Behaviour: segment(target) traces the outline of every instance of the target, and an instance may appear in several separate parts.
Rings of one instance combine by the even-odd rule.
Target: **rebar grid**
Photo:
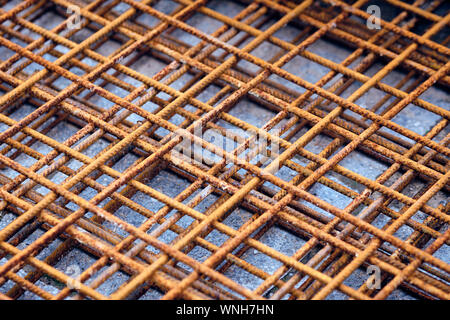
[[[449,230],[448,202],[450,141],[449,58],[450,7],[446,1],[384,1],[378,28],[370,29],[365,22],[372,17],[366,9],[379,1],[302,0],[213,1],[201,0],[95,0],[1,1],[0,123],[0,184],[0,299],[177,299],[383,299],[402,296],[438,299],[450,299]],[[373,288],[365,269],[380,269],[379,286]],[[187,155],[180,147],[184,137],[194,142]],[[80,9],[79,25],[72,29],[74,6]],[[218,142],[220,137],[234,146],[230,149]],[[216,133],[216,141],[206,133]]]

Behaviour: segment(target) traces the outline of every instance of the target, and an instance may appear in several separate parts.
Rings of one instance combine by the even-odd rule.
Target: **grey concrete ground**
[[[392,120],[413,131],[423,135],[439,121],[439,117],[420,108],[410,105]],[[279,227],[275,226],[268,230],[259,241],[286,255],[290,256],[305,244],[305,240]],[[371,179],[375,179],[389,166],[356,150],[339,164]],[[276,114],[248,99],[241,99],[229,113],[260,128]],[[174,197],[188,186],[189,182],[164,169],[156,177],[145,183],[169,196]],[[282,68],[309,81],[316,82],[330,70],[300,57],[296,57]],[[95,258],[75,248],[56,264],[56,268],[70,274],[77,268],[82,271],[95,262]],[[318,40],[308,50],[339,63],[353,51],[326,40]],[[256,250],[251,249],[246,252],[242,258],[270,274],[277,270],[283,264]],[[350,203],[350,199],[324,186],[316,184],[309,190],[315,195],[339,208],[344,208]],[[224,275],[250,289],[258,287],[262,280],[233,265]],[[432,88],[422,95],[422,99],[450,110],[450,95],[444,89]],[[147,55],[131,67],[150,77],[166,65]],[[213,0],[207,6],[233,17],[243,9],[242,5],[229,1]],[[189,24],[209,33],[221,26],[219,22],[198,14],[188,20]],[[236,229],[246,222],[252,214],[239,206],[223,222]],[[47,135],[59,141],[63,141],[79,130],[74,126],[63,122]],[[98,289],[103,294],[110,294],[130,277],[124,273],[117,273]],[[123,206],[115,214],[120,218],[136,226],[143,224],[144,217]],[[155,212],[163,207],[162,203],[139,192],[131,199]],[[327,177],[357,192],[361,192],[364,187],[332,171]],[[318,153],[333,140],[325,135],[320,135],[306,146],[307,150]],[[278,48],[268,43],[264,43],[251,53],[267,60],[278,52]],[[357,101],[360,106],[370,107],[382,97],[380,91],[372,89]],[[48,278],[43,278],[36,283],[49,293],[56,293],[65,285]],[[357,270],[344,283],[357,289],[368,278],[364,270]],[[299,30],[291,26],[287,26],[275,34],[281,39],[291,40],[298,34]],[[92,158],[110,144],[102,139],[83,152]],[[123,171],[138,159],[135,155],[128,154],[115,165],[114,170]],[[205,239],[220,246],[228,237],[214,229]],[[50,29],[62,20],[50,13],[38,21]],[[12,118],[19,120],[35,109],[27,103],[13,113]],[[199,39],[180,31],[175,31],[172,35],[192,45],[197,43]],[[390,85],[395,85],[405,74],[399,71],[394,71],[382,81]],[[200,261],[206,260],[210,253],[197,246],[189,255]],[[219,91],[219,87],[212,85],[197,98],[205,102]],[[411,197],[424,185],[418,179],[402,192]],[[199,204],[195,209],[203,212],[218,198],[212,194]],[[439,191],[428,204],[433,207],[448,199],[448,194]],[[450,262],[450,249],[445,245],[434,255],[446,262]],[[160,1],[155,8],[167,13],[174,9],[173,3],[166,1]],[[109,41],[99,49],[102,54],[109,54],[117,48],[117,43]],[[294,176],[294,172],[283,167],[276,175],[289,182]],[[39,229],[18,246],[22,249],[44,233]],[[275,80],[301,93],[304,89],[273,75],[270,80]],[[0,218],[0,230],[10,223],[15,217],[10,213],[5,213]],[[38,259],[47,256],[62,241],[56,240],[39,254]],[[393,299],[414,299],[399,288],[388,298]],[[155,290],[150,290],[141,298],[146,299],[158,299],[162,294]],[[405,239],[411,234],[411,229],[404,227],[395,234],[401,239]],[[167,231],[158,238],[167,243],[175,238],[175,233]],[[111,103],[102,98],[96,97],[91,101],[105,108],[110,107]],[[35,161],[27,156],[21,156],[16,160],[27,167]],[[122,97],[126,95],[125,91],[113,86],[106,86],[108,90]],[[38,143],[32,147],[45,154],[51,150],[48,146]],[[238,66],[257,72],[258,68],[250,63],[241,61]],[[384,65],[376,64],[365,73],[369,76],[375,74]],[[80,195],[90,200],[97,192],[89,188]],[[185,217],[176,224],[186,228],[192,222],[191,218]],[[185,76],[170,86],[179,89],[190,76]],[[379,228],[389,220],[381,215],[374,223]],[[360,83],[355,83],[344,93],[345,98],[359,87]],[[18,174],[9,169],[1,169],[1,173],[12,178]],[[51,177],[52,181],[60,183],[66,178],[61,173]],[[346,297],[336,291],[327,298],[332,299],[340,299]],[[14,285],[9,281],[0,288],[0,292],[5,292]],[[448,127],[433,140],[438,141],[450,132]],[[0,55],[3,59],[12,53],[0,47]],[[106,186],[111,178],[102,176],[98,181]],[[28,292],[20,299],[34,299],[38,297]],[[72,160],[68,165],[77,170],[81,164]],[[307,164],[305,159],[297,156],[292,159],[301,164]],[[25,267],[17,273],[24,277],[31,267]],[[45,195],[49,191],[41,186],[34,190]],[[329,216],[330,214],[306,202],[301,202]],[[394,201],[391,205],[391,209],[400,210],[402,206]],[[233,130],[231,125],[221,120],[217,124]],[[154,22],[147,15],[139,18],[149,24]],[[421,222],[425,215],[419,211],[414,218]],[[127,118],[134,122],[142,120],[139,116],[134,115]],[[154,105],[148,103],[143,107],[150,111],[155,109]],[[57,84],[63,89],[69,82],[61,80]],[[386,185],[390,185],[401,174],[395,174]],[[306,129],[296,134],[292,141],[302,136]],[[136,81],[124,76],[123,79],[137,85]],[[170,120],[177,124],[182,120],[174,118]],[[5,124],[0,124],[0,131],[6,130]],[[70,209],[77,210],[76,205],[68,204]],[[157,133],[164,135],[166,131],[159,129]],[[108,228],[115,228],[111,224],[105,223]],[[5,263],[7,259],[1,259],[0,265]],[[83,59],[87,63],[93,63],[88,59]],[[118,234],[126,235],[119,229]],[[191,200],[196,193],[184,202]],[[34,65],[28,68],[40,68]],[[376,193],[372,197],[380,196]]]

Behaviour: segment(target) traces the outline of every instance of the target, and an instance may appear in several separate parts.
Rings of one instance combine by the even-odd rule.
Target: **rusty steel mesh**
[[[94,0],[28,0],[24,1],[0,1],[0,123],[0,299],[321,299],[450,298],[449,161],[450,116],[449,75],[450,4],[446,1],[288,0],[230,1],[212,0]],[[370,5],[380,6],[379,28],[368,28]],[[192,141],[192,148],[182,154],[180,131]],[[231,150],[217,142],[221,136],[231,141]],[[263,137],[268,144],[254,143]]]

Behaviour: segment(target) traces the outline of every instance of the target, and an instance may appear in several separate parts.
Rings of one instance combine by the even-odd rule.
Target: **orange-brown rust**
[[[424,298],[450,299],[450,265],[436,253],[450,242],[448,203],[433,205],[432,200],[450,190],[449,106],[423,97],[425,93],[450,85],[449,36],[438,42],[450,22],[450,11],[442,16],[436,13],[445,1],[407,3],[400,0],[385,1],[398,13],[389,21],[381,19],[380,30],[371,30],[358,20],[371,18],[365,9],[373,1],[307,0],[296,1],[280,0],[237,1],[240,11],[232,17],[208,6],[209,0],[174,0],[171,14],[160,9],[161,1],[144,0],[46,1],[27,0],[8,10],[0,9],[0,45],[11,54],[0,60],[0,123],[0,168],[0,209],[12,219],[0,228],[0,299],[17,299],[29,292],[43,299],[89,298],[96,299],[123,299],[155,292],[163,299],[325,299],[336,293],[355,299],[384,299],[399,288]],[[432,115],[438,120],[422,135],[396,119],[410,106]],[[96,258],[76,276],[67,275],[58,262],[76,248]],[[350,287],[347,282],[355,271],[372,265],[382,269],[383,286],[376,291],[364,282]],[[304,242],[289,254],[266,243],[265,236],[279,227]],[[372,179],[345,164],[347,160],[361,154],[386,166]],[[328,69],[315,83],[287,68],[298,58]],[[334,38],[349,51],[341,63],[315,51],[314,45]],[[234,110],[247,99],[272,114],[256,125]],[[237,143],[229,150],[208,140],[204,134],[211,130]],[[168,196],[165,181],[157,180],[167,172],[178,177],[181,190]],[[37,21],[49,9],[64,20],[49,30]],[[70,29],[68,7],[79,5],[82,20],[78,28]],[[278,262],[271,272],[249,258],[253,252]],[[150,75],[139,66],[139,60],[149,57],[163,66]],[[100,288],[118,274],[127,274],[127,279],[107,294]],[[325,193],[313,191],[320,186],[348,200],[343,208],[329,200]],[[259,280],[253,287],[230,275],[239,268]],[[179,131],[197,145],[181,158],[178,148],[182,140]],[[194,24],[200,15],[216,22],[213,31]],[[66,125],[77,128],[73,134],[56,139],[53,133]],[[54,294],[41,285],[44,276],[59,283]],[[373,91],[380,93],[370,106],[362,105],[359,100]],[[263,57],[258,51],[267,44],[276,49],[270,58]],[[297,31],[290,41],[280,34],[288,27]],[[26,104],[33,110],[17,118],[16,114]],[[416,27],[425,20],[430,26],[420,34]],[[411,230],[406,237],[397,236],[399,229]],[[404,75],[393,82],[386,79],[398,73]],[[100,144],[104,147],[93,155],[88,152]],[[205,151],[220,156],[214,163]],[[272,147],[257,143],[262,136]],[[416,183],[422,185],[418,192],[410,191]],[[61,78],[70,84],[62,88],[58,83]],[[184,40],[186,35],[197,40],[192,44]],[[200,258],[196,255],[199,248],[206,253]],[[124,168],[120,167],[128,157],[132,159]],[[112,40],[117,46],[105,51]],[[139,224],[130,216],[139,215]],[[270,161],[260,156],[266,151]],[[149,17],[157,21],[148,26]],[[29,72],[32,65],[41,69]],[[152,200],[142,204],[141,197]],[[312,144],[321,150],[312,152]],[[126,11],[116,9],[126,4]],[[292,175],[282,175],[286,168]]]

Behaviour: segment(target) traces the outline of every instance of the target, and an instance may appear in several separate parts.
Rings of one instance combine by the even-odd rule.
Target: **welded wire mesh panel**
[[[448,1],[284,0],[232,1],[210,0],[99,0],[1,1],[0,18],[0,299],[386,299],[450,299],[449,207],[450,70],[450,5]]]

